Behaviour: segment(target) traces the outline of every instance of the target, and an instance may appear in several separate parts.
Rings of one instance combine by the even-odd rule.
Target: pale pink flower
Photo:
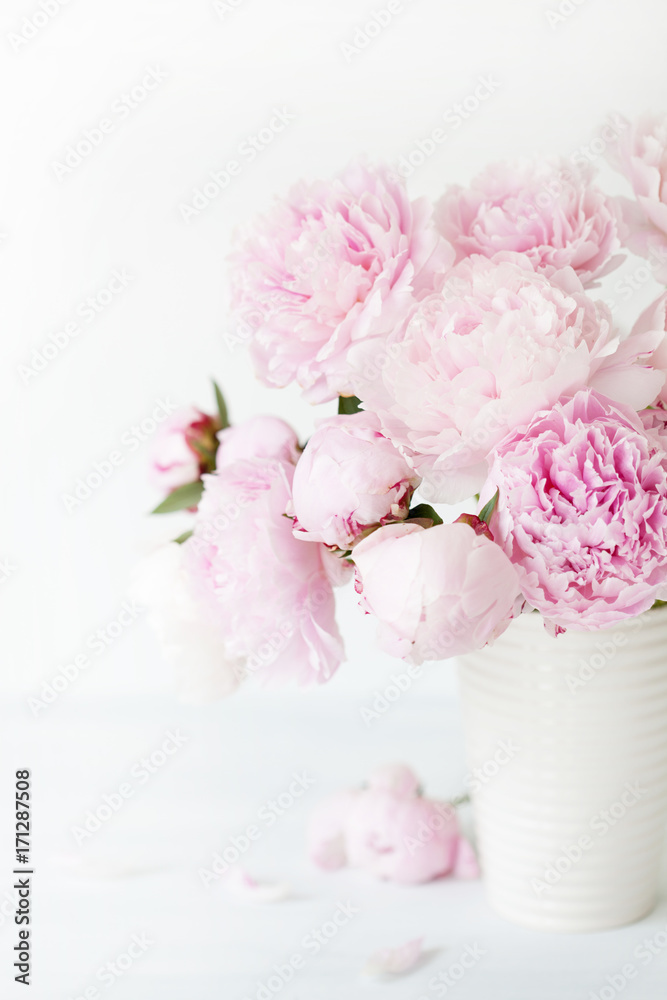
[[[317,866],[325,870],[337,870],[346,866],[348,862],[348,856],[346,840],[346,825],[359,797],[364,793],[360,790],[345,790],[334,794],[323,800],[314,811],[308,824],[307,839],[308,856]]]
[[[329,870],[336,870],[348,864],[348,848],[347,839],[350,821],[369,789],[344,790],[330,796],[321,802],[311,817],[308,829],[308,852],[310,857],[319,867]],[[399,764],[377,766],[371,777],[368,788],[374,791],[385,792],[398,799],[411,800],[420,795],[419,782],[413,770],[406,765]]]
[[[326,401],[338,395],[354,395],[350,380],[350,360],[359,344],[370,339],[382,346],[383,339],[401,320],[413,301],[431,290],[435,273],[450,264],[454,254],[434,230],[429,203],[424,199],[410,202],[403,183],[383,167],[372,168],[357,162],[333,180],[298,185],[245,235],[232,259],[232,305],[245,338],[251,334],[251,351],[259,377],[269,385],[284,386],[296,380],[312,403]]]
[[[296,517],[295,534],[301,539],[321,542],[342,549],[348,549],[369,529],[380,524],[403,519],[407,516],[412,494],[420,479],[395,447],[381,432],[378,418],[374,414],[362,412],[347,416],[337,415],[321,422],[309,441],[297,465],[294,477],[292,511]]]
[[[498,445],[482,501],[499,488],[499,501],[490,527],[517,569],[524,595],[552,626],[577,630],[593,630],[611,626],[646,611],[661,594],[667,581],[667,456],[654,430],[646,431],[636,412],[587,389],[535,416],[527,428],[509,435]]]
[[[500,547],[465,523],[445,524],[427,528],[413,522],[383,526],[359,543],[353,552],[357,571],[357,589],[361,596],[360,606],[379,621],[379,643],[389,655],[406,658],[415,663],[452,657],[483,647],[504,631],[522,604],[516,571]]]
[[[298,438],[293,429],[282,419],[272,416],[254,416],[241,423],[219,431],[218,436],[219,444],[216,457],[216,468],[220,469],[239,460],[258,458],[273,458],[293,464],[297,462],[300,452]]]
[[[663,402],[658,402],[655,406],[644,410],[638,414],[644,428],[652,439],[667,453],[667,408]]]
[[[616,208],[621,220],[620,235],[624,243],[636,253],[649,258],[657,280],[667,284],[667,116],[643,116],[632,124],[624,120],[626,127],[610,154],[611,164],[624,173],[632,187],[636,201],[623,197],[615,199]]]
[[[494,164],[472,181],[469,187],[450,186],[436,206],[436,222],[440,231],[456,250],[458,261],[475,253],[490,257],[500,251],[513,251],[522,253],[529,257],[536,270],[549,274],[568,266],[575,270],[585,285],[607,273],[620,263],[620,258],[612,260],[611,255],[620,246],[616,232],[616,221],[608,197],[592,182],[593,172],[591,166],[574,166],[566,161],[541,160]]]
[[[216,444],[216,434],[220,426],[218,418],[206,414],[194,407],[186,407],[171,415],[158,429],[153,442],[151,471],[154,484],[166,494],[181,486],[196,482],[204,472],[209,471],[213,466]],[[202,449],[210,454],[208,461],[202,453]]]
[[[279,460],[253,459],[229,464],[214,474],[204,477],[204,489],[192,537],[185,544],[189,568],[203,603],[224,627],[230,652],[246,661],[246,670],[266,679],[296,678],[300,683],[328,681],[344,657],[342,643],[335,621],[335,605],[331,584],[324,566],[322,545],[301,543],[293,536],[291,519],[284,515],[290,500],[294,465]]]
[[[602,384],[604,393],[639,409],[653,401],[664,379],[660,374],[635,362],[631,344],[617,357],[620,340],[613,330],[609,309],[587,297],[576,274],[568,268],[548,278],[535,272],[527,256],[507,252],[489,260],[479,255],[463,260],[450,273],[442,288],[415,307],[404,328],[394,336],[382,368],[359,389],[365,408],[378,413],[384,433],[404,452],[424,480],[420,490],[425,499],[454,503],[478,493],[487,475],[489,453],[510,430],[527,424],[534,414],[586,385]]]
[[[368,787],[357,791],[339,793],[324,801],[313,814],[309,828],[309,853],[312,860],[323,868],[337,868],[344,864],[366,870],[380,878],[405,883],[424,882],[450,873],[454,869],[458,848],[459,828],[455,811],[451,805],[421,797],[417,779],[410,769],[401,764],[379,769],[371,777]]]
[[[182,700],[197,703],[229,695],[237,689],[243,674],[244,660],[230,650],[223,623],[201,602],[196,585],[186,566],[184,546],[171,541],[145,557],[136,569],[132,586],[132,596],[147,611],[148,619],[158,638],[166,662],[172,670],[172,680]]]
[[[633,327],[630,336],[625,343],[637,345],[641,339],[642,347],[651,366],[667,377],[667,292],[665,292],[642,313]],[[658,397],[662,402],[667,402],[667,384],[663,384]]]
[[[463,880],[474,880],[480,878],[480,869],[477,857],[474,849],[469,841],[462,836],[459,840],[455,866],[453,874],[457,878]]]

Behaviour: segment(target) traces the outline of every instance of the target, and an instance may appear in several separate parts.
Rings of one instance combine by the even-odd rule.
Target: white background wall
[[[14,568],[0,586],[2,634],[1,690],[29,694],[85,647],[87,636],[116,617],[133,566],[151,533],[167,529],[142,517],[158,500],[147,481],[148,445],[130,453],[124,434],[151,413],[160,398],[211,405],[208,376],[214,373],[226,391],[233,419],[271,410],[292,420],[305,436],[314,416],[295,391],[273,392],[255,382],[245,351],[226,349],[225,259],[232,231],[301,176],[328,176],[361,151],[396,163],[437,127],[445,127],[448,139],[412,175],[411,192],[436,196],[447,182],[464,182],[489,161],[541,151],[570,154],[593,141],[609,112],[667,111],[664,0],[584,0],[555,25],[548,22],[557,0],[405,0],[385,29],[363,49],[346,57],[342,47],[385,1],[239,0],[224,13],[210,0],[71,0],[26,42],[13,38],[40,7],[28,0],[5,0],[0,11],[0,130],[5,142],[0,162],[0,299],[3,363],[0,367],[0,394],[4,407],[1,555]],[[162,664],[145,623],[139,622],[85,673],[70,696],[151,690],[162,683]],[[243,172],[188,225],[178,207],[231,158],[245,138],[269,123],[274,108],[286,108],[294,120]],[[349,593],[340,608],[351,659],[338,684],[371,686],[395,666],[372,648],[372,625],[360,616]],[[102,459],[120,447],[124,464],[87,500],[69,514],[61,498]],[[77,319],[81,333],[26,384],[19,371],[56,331]],[[105,117],[114,128],[80,164],[59,180],[53,163]],[[126,269],[133,280],[92,323],[76,313],[81,301],[106,285],[115,269]],[[443,115],[473,92],[481,76],[496,80],[496,90],[459,128],[446,126]],[[140,82],[149,68],[167,75],[140,106],[122,118],[115,102]],[[619,321],[637,313],[658,291],[649,281],[632,298]],[[623,191],[623,183],[602,169],[609,190]]]

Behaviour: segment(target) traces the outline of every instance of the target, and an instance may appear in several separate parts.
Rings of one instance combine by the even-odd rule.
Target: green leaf
[[[434,525],[439,525],[443,523],[442,519],[437,513],[431,505],[423,503],[409,510],[408,519],[419,518],[426,518],[432,520]]]
[[[175,512],[183,509],[197,506],[201,498],[203,491],[203,484],[201,480],[179,487],[170,493],[165,500],[151,512],[155,514],[161,514]]]
[[[361,411],[361,400],[355,396],[339,396],[338,407],[338,415],[349,415],[357,413]]]
[[[184,532],[172,541],[178,544],[182,544],[190,538],[193,534],[193,530],[189,530]]]
[[[456,809],[462,805],[470,803],[471,799],[469,793],[463,793],[455,797],[450,800],[449,805]]]
[[[499,489],[497,489],[495,494],[492,498],[483,508],[479,515],[480,520],[481,520],[488,524],[497,504],[499,497]]]
[[[223,395],[218,385],[215,380],[212,380],[215,393],[217,407],[222,429],[227,429],[230,425],[227,408]]]

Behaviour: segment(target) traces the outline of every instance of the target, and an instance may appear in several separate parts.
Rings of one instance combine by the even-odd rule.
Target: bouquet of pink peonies
[[[326,412],[304,446],[284,420],[264,415],[231,427],[220,389],[216,416],[189,408],[162,430],[152,469],[166,496],[155,513],[189,509],[192,529],[152,555],[139,588],[170,658],[188,663],[188,684],[225,695],[246,676],[326,682],[345,656],[335,616],[334,588],[353,582],[362,611],[375,617],[382,649],[414,663],[456,656],[491,643],[521,613],[538,612],[551,632],[600,629],[639,615],[667,596],[667,292],[645,311],[626,337],[615,328],[610,308],[599,296],[599,280],[624,261],[622,246],[649,257],[654,275],[667,283],[667,123],[666,119],[625,124],[612,159],[633,185],[634,199],[609,197],[593,182],[592,169],[557,160],[494,166],[465,187],[448,187],[434,209],[424,198],[410,200],[403,181],[386,168],[357,163],[332,180],[298,185],[238,240],[231,264],[234,342],[248,342],[258,377],[270,387],[298,383],[310,404],[337,404],[338,413]],[[464,503],[467,513],[451,512],[451,505]]]

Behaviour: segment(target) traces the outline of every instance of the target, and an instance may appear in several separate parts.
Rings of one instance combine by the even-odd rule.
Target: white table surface
[[[552,935],[515,928],[488,910],[481,884],[446,879],[416,888],[377,882],[358,870],[324,874],[310,864],[303,849],[306,818],[318,798],[343,785],[361,782],[375,764],[400,759],[413,764],[433,795],[457,794],[465,771],[457,699],[416,690],[368,729],[360,718],[358,699],[322,691],[298,697],[261,692],[202,707],[184,706],[168,699],[68,700],[65,696],[34,722],[23,705],[6,703],[1,724],[3,804],[11,802],[13,770],[27,765],[33,769],[34,819],[34,983],[28,995],[11,981],[10,956],[15,930],[7,919],[0,928],[0,978],[3,997],[30,995],[35,1000],[74,1000],[92,986],[116,1000],[253,1000],[275,965],[300,952],[307,961],[288,986],[275,995],[287,1000],[362,1000],[376,995],[408,1000],[439,996],[428,984],[438,972],[447,970],[469,944],[484,950],[484,956],[447,995],[474,1000],[589,1000],[629,961],[638,967],[638,977],[620,992],[630,1000],[664,1000],[667,983],[667,949],[645,965],[634,954],[644,940],[667,928],[667,899],[643,922],[622,930],[592,935]],[[289,786],[293,772],[305,770],[316,782],[271,828],[260,822],[262,836],[241,859],[244,869],[259,880],[289,882],[295,896],[281,903],[254,905],[238,901],[218,883],[204,890],[196,871],[256,819],[260,807]],[[79,849],[70,829],[129,777],[132,767],[158,747],[171,729],[189,739],[142,787],[134,777],[135,795]],[[373,951],[423,936],[427,954],[422,966],[410,975],[384,983],[363,978],[360,971]],[[305,933],[332,917],[338,902],[350,902],[360,912],[314,957],[301,946]],[[122,977],[106,988],[95,978],[96,970],[125,951],[133,935],[145,932],[153,943]],[[3,902],[12,866],[10,809],[2,812]]]

